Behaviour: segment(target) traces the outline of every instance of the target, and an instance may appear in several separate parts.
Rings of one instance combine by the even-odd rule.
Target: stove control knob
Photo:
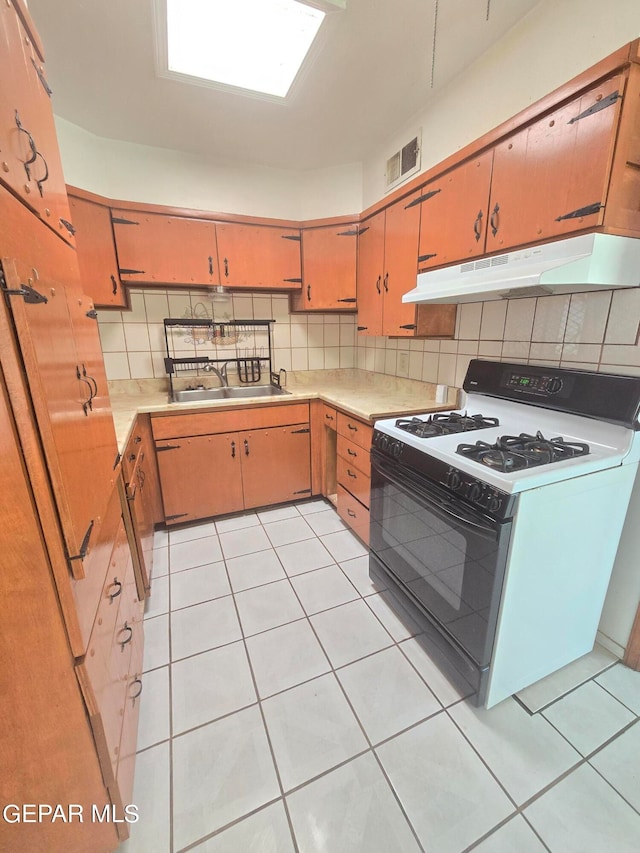
[[[387,435],[382,435],[380,438],[379,442],[379,446],[381,450],[386,451],[388,447],[389,443],[389,439]]]
[[[547,384],[547,394],[556,394],[562,389],[563,385],[563,380],[558,377],[552,377]]]
[[[501,504],[501,498],[496,494],[494,493],[490,495],[490,499],[488,504],[488,508],[490,512],[495,512],[500,508]]]
[[[475,503],[477,503],[482,496],[483,491],[481,486],[477,483],[472,483],[469,488],[467,493],[468,499]]]
[[[399,441],[395,441],[392,445],[391,450],[393,456],[397,459],[400,457],[402,450],[402,445]]]
[[[456,470],[451,468],[448,472],[447,477],[447,484],[450,489],[456,490],[461,486],[462,480],[460,473]]]

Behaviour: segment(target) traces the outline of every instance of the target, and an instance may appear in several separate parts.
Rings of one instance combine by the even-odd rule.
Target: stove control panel
[[[445,478],[445,484],[449,490],[460,495],[470,502],[484,509],[493,514],[501,510],[505,494],[472,476],[468,475],[453,467],[448,467]]]
[[[400,459],[402,455],[405,444],[401,441],[393,438],[381,432],[374,430],[372,441],[372,445],[384,453],[396,459]]]
[[[513,372],[509,374],[506,384],[509,388],[516,390],[544,396],[552,396],[560,393],[564,387],[564,381],[561,377],[554,375],[535,374],[526,372]]]

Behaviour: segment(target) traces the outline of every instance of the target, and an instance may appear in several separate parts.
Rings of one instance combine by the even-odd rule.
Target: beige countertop
[[[168,398],[168,384],[166,380],[124,380],[108,382],[119,450],[123,451],[136,415],[140,413],[170,413],[189,411],[212,411],[252,405],[280,405],[297,400],[322,399],[327,403],[364,420],[369,420],[414,412],[438,411],[458,407],[459,388],[451,387],[446,388],[447,397],[445,402],[436,402],[437,385],[356,369],[333,369],[325,370],[288,372],[286,388],[289,394],[274,398],[248,397],[238,400],[224,400],[182,403],[169,403]]]

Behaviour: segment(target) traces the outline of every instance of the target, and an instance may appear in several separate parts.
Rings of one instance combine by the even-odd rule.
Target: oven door
[[[390,460],[373,450],[372,457],[370,548],[373,556],[394,582],[396,595],[400,591],[424,614],[446,640],[479,670],[488,667],[491,658],[512,523],[511,519],[496,521],[437,484],[397,462]]]

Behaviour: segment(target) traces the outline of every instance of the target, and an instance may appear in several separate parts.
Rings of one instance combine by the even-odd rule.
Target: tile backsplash
[[[131,290],[131,311],[98,311],[99,325],[108,379],[164,378],[165,341],[162,321],[165,317],[212,316],[217,320],[242,319],[273,319],[274,369],[308,370],[356,367],[384,374],[461,387],[470,358],[476,357],[546,365],[582,367],[607,372],[640,375],[640,347],[637,342],[640,320],[640,288],[460,304],[454,340],[415,340],[357,336],[354,314],[290,314],[287,294],[235,293],[223,302],[215,302],[203,291],[167,290]]]
[[[274,369],[299,370],[354,367],[356,355],[355,318],[354,314],[290,314],[288,296],[283,294],[246,293],[230,295],[226,301],[213,302],[210,295],[201,291],[169,290],[135,290],[131,291],[131,311],[98,311],[99,328],[108,380],[166,377],[163,359],[166,353],[163,320],[168,317],[212,317],[220,322],[235,319],[274,319],[273,331]]]
[[[640,318],[640,288],[469,303],[459,305],[455,338],[451,340],[412,340],[366,337],[357,338],[356,367],[397,376],[442,384],[461,386],[470,360],[476,357],[499,360],[588,369],[614,373],[640,375],[640,348],[638,341]]]

